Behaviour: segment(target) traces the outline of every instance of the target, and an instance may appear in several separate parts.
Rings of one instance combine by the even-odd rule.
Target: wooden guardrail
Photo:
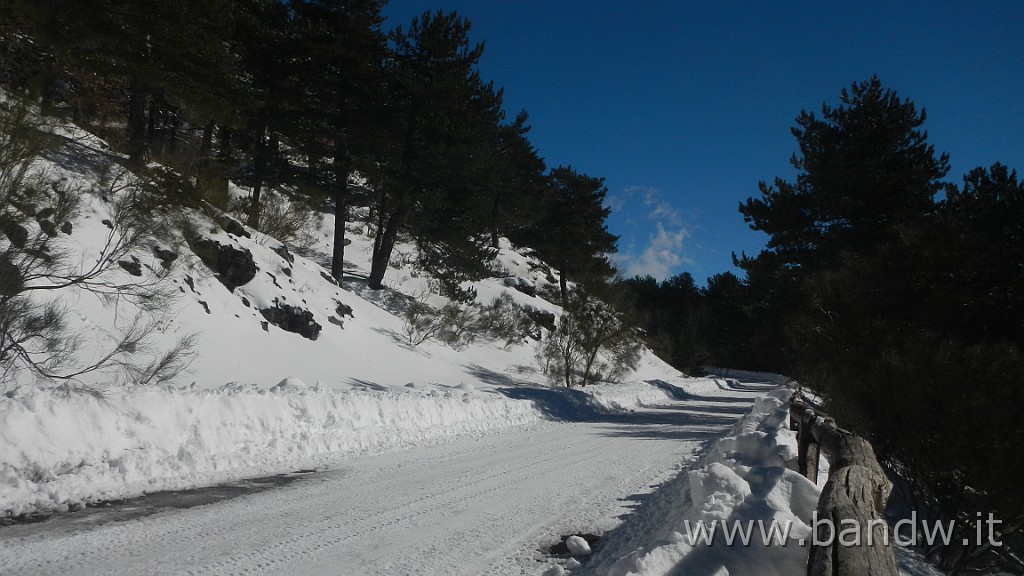
[[[838,427],[833,418],[816,410],[798,391],[793,394],[790,405],[790,428],[798,431],[799,461],[800,474],[817,483],[819,454],[825,454],[830,466],[829,478],[822,491],[817,510],[816,541],[812,543],[807,570],[808,576],[897,576],[897,569],[884,512],[893,486],[882,470],[869,442]]]

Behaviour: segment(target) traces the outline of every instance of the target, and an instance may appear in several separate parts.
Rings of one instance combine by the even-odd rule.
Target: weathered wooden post
[[[816,541],[812,543],[808,564],[807,576],[894,576],[898,574],[884,512],[892,486],[879,465],[869,442],[837,426],[832,418],[817,413],[796,393],[791,401],[791,420],[799,421],[799,452],[801,473],[816,482],[817,472],[817,453],[819,446],[829,460],[830,470],[829,478],[820,496],[817,510]]]

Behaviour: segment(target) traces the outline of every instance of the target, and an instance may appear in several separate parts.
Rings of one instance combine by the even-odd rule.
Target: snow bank
[[[383,451],[533,422],[542,417],[530,403],[468,390],[401,391],[397,390],[339,392],[308,387],[292,377],[268,391],[235,384],[212,390],[158,388],[117,390],[101,395],[75,391],[20,387],[0,399],[0,516],[50,510],[66,510],[69,505],[134,496],[151,491],[179,489],[327,465],[348,454]]]
[[[819,494],[817,487],[786,466],[797,456],[795,434],[787,429],[789,390],[777,390],[757,400],[751,411],[735,424],[725,436],[715,442],[695,466],[661,487],[642,508],[628,518],[624,524],[606,536],[606,545],[591,564],[591,570],[601,575],[615,576],[677,573],[775,575],[803,573],[809,548],[799,545],[799,538],[809,539],[812,516]],[[749,544],[725,545],[722,525],[732,526],[735,521],[744,527],[751,521],[755,527]],[[785,540],[776,540],[766,546],[756,525],[761,522],[767,527],[773,523],[788,530]],[[714,530],[715,543],[710,545],[692,538],[700,525]]]
[[[290,377],[267,389],[234,383],[216,389],[155,387],[115,389],[101,393],[72,389],[20,387],[0,397],[0,517],[45,511],[63,511],[80,504],[138,496],[148,492],[193,488],[245,478],[334,465],[354,454],[378,453],[418,445],[434,444],[463,436],[503,430],[553,417],[584,417],[599,412],[620,412],[667,401],[665,390],[643,382],[587,387],[588,391],[510,386],[504,393],[480,389],[469,383],[449,387],[433,385],[339,391]],[[551,407],[566,404],[561,412]]]

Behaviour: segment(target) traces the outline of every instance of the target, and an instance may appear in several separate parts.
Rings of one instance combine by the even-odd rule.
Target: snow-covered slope
[[[430,280],[407,264],[411,246],[399,244],[396,262],[386,276],[387,290],[369,291],[365,285],[371,242],[361,222],[350,223],[344,288],[333,282],[320,263],[328,262],[333,221],[329,216],[302,253],[212,210],[187,214],[189,231],[152,244],[134,255],[145,277],[158,276],[178,294],[169,309],[143,313],[129,301],[106,304],[87,291],[60,290],[72,330],[84,337],[83,361],[96,357],[116,340],[118,330],[131,322],[155,322],[154,345],[167,348],[184,336],[195,334],[197,356],[186,374],[170,385],[137,387],[106,372],[84,375],[73,385],[56,388],[25,377],[2,383],[0,402],[0,516],[61,509],[99,500],[127,497],[150,491],[203,485],[249,476],[331,465],[354,453],[376,452],[512,427],[543,418],[579,417],[595,411],[625,410],[666,400],[666,390],[647,381],[671,381],[681,386],[696,385],[647,352],[638,370],[621,381],[580,390],[552,390],[537,368],[534,339],[526,338],[508,345],[484,337],[458,350],[430,339],[415,347],[406,338],[403,312],[414,298],[439,307],[448,301],[429,292]],[[70,236],[61,237],[78,260],[93,261],[108,233],[112,207],[100,180],[119,160],[102,141],[73,127],[62,127],[66,148],[37,168],[83,192],[83,211]],[[524,309],[558,315],[559,308],[539,296],[557,273],[504,242],[493,264],[495,275],[475,284],[482,305],[505,293]],[[236,259],[230,273],[213,270],[200,258],[221,251]],[[114,266],[113,280],[133,280],[128,271]],[[305,336],[280,328],[277,324],[308,330]],[[268,311],[283,310],[285,319],[268,318]],[[166,272],[167,251],[177,254]],[[247,193],[232,186],[234,196]]]

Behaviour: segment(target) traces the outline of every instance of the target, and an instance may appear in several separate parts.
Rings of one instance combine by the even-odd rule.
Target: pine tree
[[[262,192],[264,188],[280,179],[285,162],[280,153],[280,141],[283,136],[293,134],[292,126],[301,109],[303,93],[293,72],[297,50],[298,40],[289,6],[281,0],[239,0],[240,7],[234,34],[234,41],[240,48],[245,71],[249,78],[249,90],[240,106],[244,125],[234,139],[226,127],[220,154],[225,161],[229,161],[233,147],[237,146],[249,154],[250,162],[244,171],[251,193],[248,203],[247,225],[256,228],[261,228]]]
[[[611,276],[614,270],[607,256],[615,251],[618,238],[609,232],[605,222],[611,210],[604,204],[607,191],[603,179],[576,172],[571,166],[567,167],[560,166],[551,170],[548,176],[548,189],[545,208],[547,213],[539,225],[537,243],[534,247],[541,258],[557,267],[560,273],[560,293],[563,304],[568,302],[568,278],[580,282],[602,282]]]
[[[503,124],[498,128],[495,167],[495,184],[490,192],[492,200],[489,221],[492,248],[498,248],[498,237],[504,235],[513,238],[520,238],[523,232],[533,226],[541,216],[542,196],[544,192],[546,165],[527,136],[530,130],[527,111],[520,112],[512,122]]]
[[[335,218],[331,275],[340,282],[343,276],[344,250],[349,177],[366,153],[365,147],[370,138],[374,110],[382,96],[378,90],[382,83],[381,68],[385,51],[385,38],[380,29],[382,0],[306,0],[291,3],[301,44],[301,53],[293,71],[299,84],[305,88],[304,112],[299,119],[300,146],[311,160],[310,175],[326,188],[334,202]]]
[[[761,183],[761,197],[741,204],[740,211],[752,228],[769,234],[768,248],[787,266],[825,266],[841,258],[843,253],[868,253],[898,237],[900,226],[911,224],[933,208],[934,198],[944,187],[942,180],[949,170],[947,154],[936,157],[933,146],[927,143],[927,133],[921,130],[926,115],[907,100],[901,100],[894,91],[883,88],[879,79],[875,77],[842,90],[838,107],[823,104],[821,118],[805,111],[800,114],[793,132],[801,153],[790,161],[799,172],[795,183],[777,179],[774,186]]]
[[[946,332],[953,332],[979,339],[1004,339],[1024,344],[1024,182],[1018,180],[1017,173],[999,162],[988,168],[976,168],[964,176],[961,188],[950,186],[941,204],[934,232],[927,242],[936,248],[929,251],[929,262],[925,265],[936,294],[935,307],[922,313],[922,317]]]
[[[227,35],[231,29],[234,3],[230,0],[158,0],[143,3],[124,0],[49,0],[33,4],[24,11],[26,28],[42,44],[52,51],[58,61],[82,73],[121,79],[127,88],[127,151],[132,165],[142,166],[148,154],[151,134],[148,128],[151,99],[157,95],[194,110],[200,118],[228,110],[232,91],[229,84],[238,78],[234,71],[238,62],[231,50]]]
[[[480,235],[486,230],[485,217],[488,208],[484,193],[491,180],[488,160],[494,157],[488,150],[496,144],[493,134],[502,117],[501,92],[481,79],[476,67],[484,46],[469,44],[470,23],[454,13],[427,12],[413,20],[408,29],[397,28],[390,34],[391,50],[386,71],[388,93],[386,134],[378,152],[381,169],[375,176],[379,195],[376,210],[377,224],[368,286],[379,290],[400,230],[410,232],[418,245],[420,265],[432,270],[448,291],[457,294],[460,280],[479,276],[484,272],[483,263],[491,253]]]
[[[872,78],[842,93],[839,107],[824,106],[821,118],[802,112],[794,130],[802,154],[792,161],[800,171],[795,184],[777,180],[774,187],[762,186],[760,199],[750,199],[739,208],[753,228],[769,233],[768,249],[756,257],[740,260],[753,296],[764,303],[748,308],[763,326],[781,326],[792,376],[826,394],[833,414],[871,438],[879,452],[899,465],[921,499],[954,519],[977,510],[999,510],[1002,518],[1024,519],[1024,504],[1007,470],[1019,469],[1024,438],[1016,408],[1022,401],[1022,388],[1013,382],[1024,367],[1022,316],[1024,191],[1013,172],[1001,165],[970,172],[960,190],[942,181],[948,171],[948,156],[936,154],[922,128],[926,115]],[[947,557],[949,568],[963,569],[961,549]],[[966,536],[974,527],[962,525]]]
[[[741,203],[740,210],[753,229],[769,233],[768,249],[755,258],[741,259],[740,265],[757,275],[772,303],[788,309],[784,314],[790,341],[799,354],[804,372],[822,374],[846,355],[881,353],[869,333],[882,329],[898,329],[912,321],[912,310],[906,305],[920,296],[919,274],[922,267],[914,247],[936,207],[934,196],[946,186],[942,179],[948,171],[948,156],[937,155],[922,128],[926,114],[873,78],[841,92],[839,106],[822,105],[822,118],[802,111],[793,130],[801,153],[790,161],[799,171],[795,184],[777,179],[774,187],[761,184],[761,197]],[[778,320],[779,309],[762,308],[761,312]]]

